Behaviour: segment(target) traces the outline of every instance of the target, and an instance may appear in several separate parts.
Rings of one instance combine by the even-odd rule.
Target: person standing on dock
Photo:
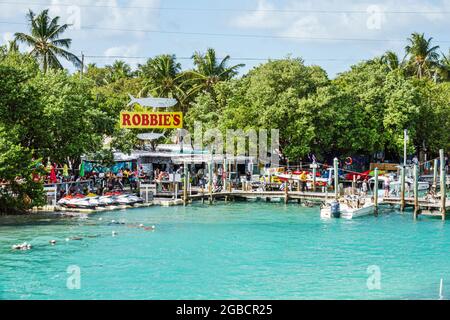
[[[390,190],[390,180],[389,176],[387,176],[385,181],[384,188],[385,191],[384,196],[387,197],[389,196]]]
[[[362,181],[361,192],[363,196],[366,196],[367,195],[368,189],[368,184],[367,179],[365,179]]]
[[[301,191],[303,192],[307,191],[307,175],[305,171],[302,171],[302,173],[300,175]]]

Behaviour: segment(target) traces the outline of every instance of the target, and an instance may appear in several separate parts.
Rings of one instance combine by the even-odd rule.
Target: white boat
[[[345,196],[342,201],[338,202],[336,200],[328,202],[321,208],[321,218],[331,218],[333,217],[338,218],[351,219],[372,214],[374,211],[375,207],[370,198],[351,195],[353,196]]]

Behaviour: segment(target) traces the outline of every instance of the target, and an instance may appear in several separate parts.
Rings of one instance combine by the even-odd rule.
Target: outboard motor
[[[341,214],[340,210],[340,206],[339,202],[335,201],[331,203],[331,215],[335,218],[340,218]]]

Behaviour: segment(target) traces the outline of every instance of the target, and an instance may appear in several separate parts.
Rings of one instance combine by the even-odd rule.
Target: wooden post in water
[[[446,178],[445,165],[444,150],[442,149],[441,148],[439,152],[440,156],[440,184],[441,204],[441,208],[442,220],[445,220],[446,210]]]
[[[312,191],[315,192],[316,190],[316,163],[313,163],[313,167],[312,174],[313,176],[312,181]]]
[[[353,175],[352,188],[352,194],[355,195],[356,193],[356,177],[357,176]]]
[[[419,212],[419,203],[418,184],[418,180],[419,176],[418,167],[416,163],[414,166],[414,173],[413,171],[414,179],[414,219],[416,219]]]
[[[211,160],[208,165],[209,166],[208,170],[209,180],[208,188],[209,186],[208,192],[209,190],[209,203],[212,204],[213,200],[213,185],[212,187],[213,181],[213,174],[212,170],[213,170],[212,156],[211,155]]]
[[[186,205],[188,200],[188,182],[189,184],[188,175],[188,169],[186,161],[184,164],[184,178],[183,195],[183,201],[184,205]]]
[[[173,184],[174,188],[174,200],[177,200],[178,198],[178,182],[174,182]]]
[[[375,168],[374,173],[374,208],[375,214],[379,213],[378,212],[378,168]]]
[[[290,184],[288,180],[286,180],[285,185],[285,198],[284,196],[285,204],[289,203],[288,202],[288,192],[289,186]]]
[[[436,194],[437,191],[437,184],[438,168],[438,159],[436,159],[434,160],[433,173],[433,189]]]
[[[338,164],[338,159],[336,158],[334,158],[334,182],[335,196],[335,200],[338,200],[339,196],[339,181]]]
[[[227,189],[227,162],[226,158],[224,158],[223,167],[223,190],[226,191]]]
[[[400,211],[404,211],[405,209],[405,168],[403,165],[400,169]]]

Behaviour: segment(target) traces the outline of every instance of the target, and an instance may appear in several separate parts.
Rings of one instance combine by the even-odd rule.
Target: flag
[[[82,161],[80,167],[80,171],[79,173],[80,177],[84,177],[85,175],[84,161]]]
[[[69,178],[68,165],[66,164],[64,164],[63,169],[63,176],[67,178],[68,176]]]
[[[56,183],[57,181],[55,170],[54,166],[51,165],[50,174],[50,179],[51,183]]]

